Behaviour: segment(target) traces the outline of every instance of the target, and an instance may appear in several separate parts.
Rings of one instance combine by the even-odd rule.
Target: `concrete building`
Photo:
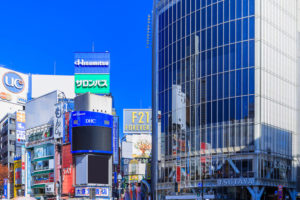
[[[154,129],[153,140],[157,139],[158,132],[165,144],[160,150],[161,160],[153,159],[158,164],[156,188],[158,199],[172,199],[185,198],[182,194],[187,193],[196,198],[198,193],[206,198],[233,199],[254,199],[284,197],[296,198],[297,169],[299,165],[299,87],[299,2],[295,0],[282,1],[270,0],[159,0],[154,2],[155,15],[154,40],[153,50],[155,53],[153,69],[154,79],[154,117],[161,111],[161,127],[159,131]]]

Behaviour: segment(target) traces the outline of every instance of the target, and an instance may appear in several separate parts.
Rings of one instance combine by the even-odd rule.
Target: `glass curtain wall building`
[[[296,0],[283,1],[265,0],[159,0],[155,4],[156,20],[155,44],[156,60],[153,69],[158,77],[154,88],[156,93],[156,113],[160,113],[157,135],[159,139],[157,190],[159,199],[169,198],[177,193],[194,195],[198,193],[211,194],[220,199],[249,199],[272,198],[278,190],[278,185],[282,185],[284,194],[294,198],[296,185],[296,172],[295,168],[298,164],[295,158],[298,154],[297,99],[297,4]]]

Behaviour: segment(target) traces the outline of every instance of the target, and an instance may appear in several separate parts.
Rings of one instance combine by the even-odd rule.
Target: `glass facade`
[[[212,180],[230,178],[264,178],[290,180],[291,173],[287,172],[287,166],[291,165],[292,147],[292,133],[267,124],[262,124],[259,131],[261,135],[260,142],[255,141],[255,100],[257,96],[255,84],[256,69],[255,62],[256,58],[255,17],[255,0],[184,0],[174,1],[168,0],[159,10],[157,16],[157,76],[158,110],[161,114],[161,127],[158,131],[161,143],[159,167],[158,185],[162,186],[166,183],[180,182],[182,188],[196,184],[203,179],[208,181]],[[264,152],[271,152],[289,159],[279,158],[280,162],[284,163],[284,167],[278,167],[276,172],[269,172],[268,166],[271,158],[263,155],[259,156],[254,151],[259,149]],[[257,149],[256,144],[261,144]]]

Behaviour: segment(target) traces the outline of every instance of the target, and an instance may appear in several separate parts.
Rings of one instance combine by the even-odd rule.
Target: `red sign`
[[[177,166],[176,173],[176,181],[179,182],[181,181],[181,167],[179,166]]]
[[[65,134],[64,139],[64,143],[69,143],[70,141],[70,137],[69,126],[70,116],[70,112],[67,112],[66,111],[64,120],[65,126],[64,125],[65,129],[64,134]]]
[[[73,177],[74,171],[73,164],[73,160],[71,152],[71,144],[66,144],[68,145],[63,145],[62,149],[62,153],[63,157],[62,158],[62,193],[68,195],[70,195],[69,194],[73,196],[75,191],[75,189],[73,186]]]

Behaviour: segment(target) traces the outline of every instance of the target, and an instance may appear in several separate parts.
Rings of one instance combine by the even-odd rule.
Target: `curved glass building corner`
[[[166,0],[157,2],[156,9],[156,19],[157,29],[156,34],[157,80],[157,110],[161,117],[158,125],[159,146],[159,167],[157,188],[160,199],[169,198],[177,193],[194,195],[198,193],[210,194],[219,199],[250,199],[252,192],[263,188],[265,197],[275,191],[276,185],[284,183],[287,191],[296,187],[292,178],[292,140],[295,129],[291,126],[281,126],[276,122],[266,120],[260,112],[267,112],[272,102],[267,102],[268,96],[261,91],[268,87],[262,84],[269,78],[265,74],[262,53],[272,51],[263,49],[263,26],[266,22],[257,17],[263,10],[262,2],[255,0]],[[280,109],[286,109],[295,105],[283,105],[274,98],[273,103]],[[294,82],[285,87],[295,90]],[[281,52],[280,57],[286,58]],[[283,82],[285,77],[279,77]]]

